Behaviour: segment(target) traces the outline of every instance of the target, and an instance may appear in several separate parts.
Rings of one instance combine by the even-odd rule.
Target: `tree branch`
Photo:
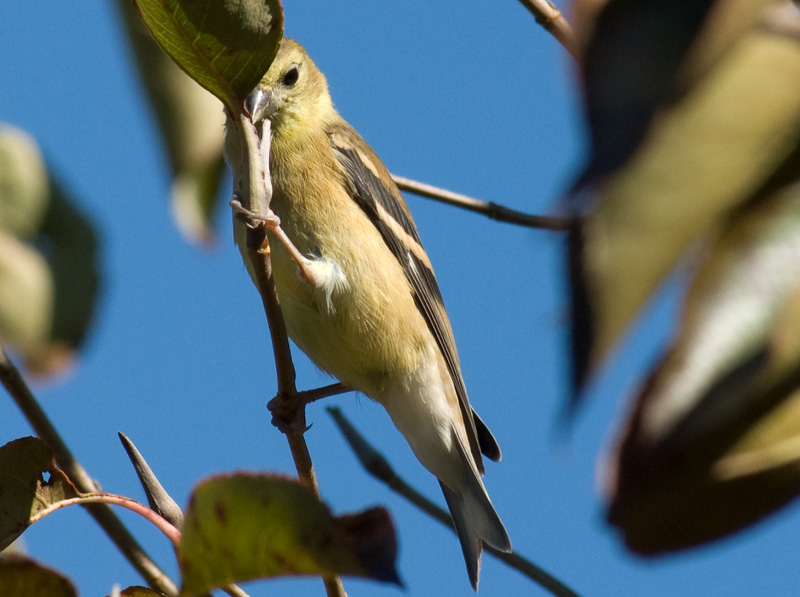
[[[530,12],[534,15],[536,22],[546,30],[571,54],[573,58],[578,58],[578,46],[576,38],[570,25],[560,12],[552,3],[547,0],[519,0],[522,5]]]
[[[6,389],[39,438],[48,443],[53,451],[56,462],[80,492],[85,493],[97,492],[98,488],[90,476],[77,461],[37,401],[17,369],[0,345],[0,381]],[[107,504],[86,504],[86,509],[130,563],[152,588],[171,596],[178,595],[178,589],[172,580],[156,565]]]
[[[313,465],[304,436],[306,429],[305,402],[299,398],[295,383],[296,377],[286,329],[273,279],[269,243],[265,226],[251,222],[247,227],[247,251],[267,319],[275,361],[278,389],[276,397],[269,402],[268,407],[273,417],[272,421],[286,436],[300,481],[309,487],[317,497],[321,497]],[[257,216],[268,216],[272,190],[268,159],[270,144],[270,120],[264,120],[260,139],[249,117],[241,113],[232,117],[240,142],[240,148],[247,174],[239,179],[248,188],[236,189],[247,202],[245,206]],[[339,576],[324,576],[323,580],[328,597],[347,597]]]
[[[370,444],[366,440],[347,419],[338,407],[326,407],[328,411],[363,467],[369,474],[385,484],[393,491],[403,497],[433,518],[454,531],[452,520],[449,513],[415,489],[396,473],[387,459]],[[558,579],[516,552],[505,553],[485,544],[485,550],[532,580],[557,597],[578,597],[578,594]]]
[[[486,216],[497,221],[515,224],[536,229],[541,229],[555,231],[563,231],[569,229],[572,221],[568,218],[534,215],[517,211],[495,203],[481,200],[396,175],[391,176],[401,190],[475,212]]]

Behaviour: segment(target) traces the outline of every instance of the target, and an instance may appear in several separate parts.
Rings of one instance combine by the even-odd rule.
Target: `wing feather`
[[[347,177],[346,183],[353,199],[366,214],[379,231],[387,246],[397,259],[412,287],[415,304],[421,313],[443,356],[457,395],[472,455],[479,472],[484,473],[478,434],[463,379],[451,327],[448,320],[440,290],[430,263],[422,247],[418,232],[403,198],[385,167],[376,155],[349,125],[341,124],[328,131],[331,144],[338,156]],[[495,442],[494,450],[486,450],[500,454]]]

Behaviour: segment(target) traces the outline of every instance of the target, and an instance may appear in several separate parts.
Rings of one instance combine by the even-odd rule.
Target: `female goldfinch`
[[[375,153],[334,108],[324,76],[297,42],[285,38],[273,63],[246,103],[256,124],[269,118],[272,134],[269,161],[273,191],[271,206],[284,232],[301,256],[294,255],[270,233],[273,274],[289,335],[318,367],[383,405],[421,463],[438,478],[462,546],[471,583],[477,589],[483,541],[500,550],[510,551],[510,541],[482,483],[483,466],[481,452],[494,461],[500,460],[500,451],[491,433],[470,407],[450,326],[436,279],[406,204],[388,172]],[[244,225],[235,219],[235,236],[246,260]],[[299,260],[306,275],[298,275]],[[238,151],[228,151],[229,159]]]

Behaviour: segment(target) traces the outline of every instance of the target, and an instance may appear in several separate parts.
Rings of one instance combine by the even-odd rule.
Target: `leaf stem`
[[[173,546],[177,548],[180,542],[181,535],[180,531],[164,518],[147,506],[125,496],[101,492],[94,492],[90,493],[83,493],[77,497],[61,500],[56,502],[47,508],[40,511],[29,520],[33,524],[42,518],[62,508],[73,505],[98,504],[116,505],[127,509],[138,514],[150,522],[157,528],[172,542]]]

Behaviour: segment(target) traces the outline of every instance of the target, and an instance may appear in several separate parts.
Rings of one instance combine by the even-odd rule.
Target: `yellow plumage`
[[[501,549],[511,549],[508,537],[483,488],[481,451],[497,460],[500,452],[489,431],[471,410],[461,376],[455,344],[436,281],[405,202],[380,159],[333,107],[325,79],[299,44],[285,38],[271,67],[249,100],[256,123],[269,118],[272,130],[269,164],[273,188],[271,208],[306,266],[318,273],[313,284],[298,274],[298,263],[285,246],[271,235],[270,241],[274,279],[290,337],[320,368],[382,404],[422,464],[439,478],[456,526],[473,586],[477,587],[482,541]],[[243,247],[243,224],[234,223],[238,246]],[[228,151],[229,158],[239,154]]]

